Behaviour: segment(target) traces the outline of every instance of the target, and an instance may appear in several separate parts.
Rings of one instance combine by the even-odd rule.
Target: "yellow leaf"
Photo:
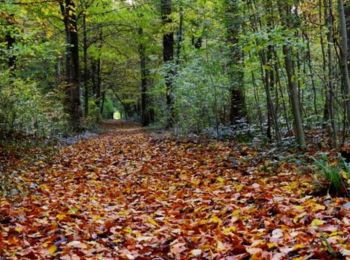
[[[349,178],[349,177],[348,173],[343,170],[344,171],[340,171],[342,172],[340,173],[342,177],[346,180],[350,179]]]
[[[94,221],[97,221],[101,219],[101,216],[99,215],[93,215],[92,217]]]
[[[240,213],[241,213],[240,209],[238,209],[234,210],[231,214],[231,216],[232,216],[239,218],[240,217]]]
[[[217,180],[217,182],[221,183],[219,184],[224,184],[225,183],[225,179],[221,177],[219,177],[215,180]]]
[[[45,184],[42,184],[39,186],[41,190],[48,191],[49,191],[49,186]]]
[[[235,186],[236,189],[239,193],[244,187],[244,186],[240,184],[236,185]]]
[[[226,249],[225,245],[220,241],[217,241],[217,245],[216,250],[219,252],[225,251]]]
[[[299,211],[304,211],[304,207],[302,206],[301,206],[297,205],[299,206],[295,206],[293,207]]]
[[[301,249],[305,248],[305,245],[301,244],[297,244],[292,248],[295,250]]]
[[[21,233],[23,231],[23,227],[21,226],[16,226],[15,231],[19,233]]]
[[[308,214],[305,212],[304,212],[300,214],[295,217],[294,217],[293,221],[294,223],[298,223],[300,220],[301,219]]]
[[[318,219],[314,219],[311,224],[311,226],[319,226],[324,224],[325,222],[322,220]]]
[[[225,228],[223,230],[223,234],[227,236],[231,234],[237,230],[236,227],[232,226],[231,227]]]
[[[52,255],[57,251],[57,246],[55,245],[51,245],[53,246],[49,247],[48,252],[51,256]]]
[[[128,210],[122,210],[118,212],[118,215],[122,217],[128,216],[129,213]]]
[[[68,212],[69,214],[76,215],[74,214],[78,213],[79,209],[72,207],[74,208],[70,208]]]
[[[215,223],[219,225],[222,225],[222,220],[215,215],[214,216],[213,215],[209,221],[211,223]]]
[[[198,179],[192,179],[191,182],[193,185],[198,186],[200,184],[200,180]]]
[[[333,237],[337,236],[342,235],[345,233],[341,231],[336,231],[332,232],[329,236],[329,237]]]
[[[134,231],[129,227],[127,227],[123,229],[124,232],[130,234]]]
[[[268,248],[271,249],[278,247],[278,244],[276,243],[267,243]]]
[[[314,211],[319,211],[324,210],[327,208],[323,205],[320,204],[316,204],[312,206],[312,207]]]
[[[159,226],[157,222],[153,219],[150,217],[147,219],[147,222],[153,225],[154,226]]]
[[[265,245],[265,241],[263,240],[262,240],[258,239],[260,240],[256,240],[251,244],[250,248],[252,248],[254,250],[253,248],[258,247],[262,247],[260,246]]]
[[[117,244],[123,241],[121,240],[123,239],[116,239],[112,241]]]
[[[62,213],[60,213],[56,215],[56,218],[61,221],[62,220],[66,217],[66,214]]]

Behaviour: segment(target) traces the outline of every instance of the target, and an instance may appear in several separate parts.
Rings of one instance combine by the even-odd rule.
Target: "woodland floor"
[[[260,152],[246,146],[227,142],[206,141],[202,142],[181,141],[158,134],[146,132],[136,126],[110,124],[110,132],[62,148],[50,162],[36,161],[26,168],[18,169],[21,181],[27,184],[30,191],[16,199],[0,198],[0,259],[209,259],[344,259],[350,255],[350,209],[344,207],[350,198],[332,198],[326,195],[312,196],[313,180],[306,166],[284,161],[274,164]]]

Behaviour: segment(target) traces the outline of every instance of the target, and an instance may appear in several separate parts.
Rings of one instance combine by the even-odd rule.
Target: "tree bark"
[[[146,50],[145,45],[143,41],[143,30],[141,27],[138,29],[139,39],[140,40],[139,47],[140,68],[141,76],[141,98],[140,102],[141,118],[141,122],[143,126],[147,126],[150,122],[150,118],[148,108],[147,106],[148,102],[147,90],[148,86],[148,71],[146,65]]]
[[[338,5],[340,21],[340,25],[341,47],[341,52],[342,74],[344,86],[345,102],[346,111],[347,123],[348,127],[350,124],[350,82],[348,66],[349,55],[348,54],[349,49],[348,48],[348,42],[347,27],[343,0],[338,0]]]
[[[242,19],[240,15],[239,4],[239,0],[225,0],[225,19],[227,35],[227,41],[229,44],[230,51],[229,66],[230,90],[230,123],[233,125],[242,122],[246,117],[245,99],[244,90],[244,82],[243,59],[243,53],[240,47],[238,46],[239,36],[242,26]]]
[[[87,52],[88,48],[87,39],[86,17],[86,15],[85,10],[83,14],[83,53],[84,71],[83,75],[84,87],[84,113],[85,117],[87,117],[89,113],[89,95],[88,76],[88,71]]]
[[[337,131],[335,122],[334,107],[334,82],[333,56],[332,49],[334,45],[334,38],[333,31],[334,25],[333,8],[333,4],[332,0],[324,0],[325,10],[324,9],[326,25],[328,30],[327,35],[327,42],[328,40],[327,49],[327,65],[328,75],[327,88],[328,86],[327,93],[327,99],[326,106],[328,118],[327,127],[330,136],[332,141],[332,146],[337,146],[337,137],[336,133]]]
[[[81,116],[80,91],[80,82],[79,53],[79,47],[77,25],[76,8],[75,4],[73,0],[66,0],[64,1],[60,1],[61,14],[62,14],[65,27],[66,39],[66,80],[67,84],[65,89],[66,95],[65,103],[66,111],[70,116],[70,120],[71,126],[74,131],[81,131]]]
[[[306,145],[301,112],[300,105],[297,82],[295,80],[295,67],[294,62],[292,58],[293,54],[292,46],[288,43],[283,45],[283,51],[285,64],[285,68],[287,75],[288,87],[290,99],[294,121],[293,120],[294,125],[294,129],[297,143],[303,149]],[[292,14],[290,5],[286,3],[286,4],[279,6],[282,23],[286,28],[294,28],[294,14]]]
[[[170,31],[163,34],[163,60],[166,65],[166,73],[165,77],[166,91],[166,100],[169,117],[167,124],[167,128],[172,127],[174,122],[174,111],[173,102],[174,104],[173,95],[173,83],[174,71],[172,63],[174,59],[174,32]],[[165,27],[172,22],[170,17],[172,10],[172,0],[161,0],[161,14],[163,27]]]

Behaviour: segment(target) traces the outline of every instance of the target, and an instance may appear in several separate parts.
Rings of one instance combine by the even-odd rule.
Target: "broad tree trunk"
[[[67,0],[60,2],[61,13],[63,17],[65,27],[66,39],[66,80],[67,84],[66,89],[66,98],[65,103],[66,111],[70,116],[70,121],[73,131],[79,131],[81,127],[81,121],[80,92],[79,79],[80,75],[79,60],[79,47],[76,14],[76,8],[75,4],[73,0]]]
[[[243,55],[241,48],[237,44],[239,40],[239,34],[241,33],[242,23],[242,19],[240,15],[239,4],[239,0],[225,0],[225,19],[227,34],[227,41],[229,44],[230,51],[229,66],[230,88],[230,97],[231,101],[230,110],[230,124],[236,124],[240,122],[246,118],[244,87]]]
[[[173,95],[173,82],[174,72],[173,65],[171,64],[174,59],[174,33],[172,31],[163,33],[163,60],[166,65],[167,63],[167,69],[165,77],[166,91],[166,100],[169,117],[168,123],[167,127],[169,128],[173,126],[174,116],[174,111],[173,102],[174,104]],[[161,0],[161,12],[162,22],[164,27],[173,21],[170,17],[172,10],[172,0]]]

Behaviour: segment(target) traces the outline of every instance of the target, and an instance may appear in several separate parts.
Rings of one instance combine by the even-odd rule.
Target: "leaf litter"
[[[268,174],[261,170],[266,161],[259,164],[253,163],[259,155],[257,151],[245,146],[234,146],[230,143],[213,141],[207,144],[188,142],[180,142],[171,138],[162,138],[135,128],[114,129],[105,134],[62,148],[52,162],[36,163],[22,171],[21,179],[33,187],[31,192],[14,201],[4,197],[0,198],[0,255],[6,259],[206,259],[350,259],[350,215],[348,198],[330,198],[326,196],[311,197],[313,179],[309,174],[301,174],[296,164],[281,162]]]

